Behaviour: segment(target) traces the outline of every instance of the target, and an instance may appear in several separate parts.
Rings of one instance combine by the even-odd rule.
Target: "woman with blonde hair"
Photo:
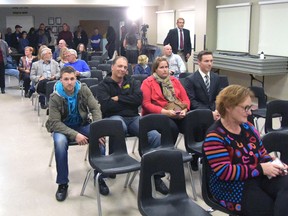
[[[134,73],[132,74],[136,74],[147,75],[147,76],[151,75],[151,69],[148,64],[149,58],[145,55],[139,55],[138,57],[138,61],[137,63],[139,64],[135,65],[134,69]]]

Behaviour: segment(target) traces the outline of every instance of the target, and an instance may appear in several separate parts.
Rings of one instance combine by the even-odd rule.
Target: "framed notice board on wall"
[[[22,26],[22,31],[29,31],[31,27],[34,27],[34,17],[32,16],[6,16],[6,28],[9,27],[11,28],[14,33],[15,26],[18,25]]]
[[[250,27],[251,3],[243,3],[239,4],[227,5],[222,5],[216,6],[217,10],[217,45],[216,49],[219,50],[239,52],[249,52]]]
[[[175,14],[174,10],[171,10],[167,11],[158,11],[156,12],[157,16],[157,44],[163,44],[164,41],[170,29],[173,29],[175,25]]]

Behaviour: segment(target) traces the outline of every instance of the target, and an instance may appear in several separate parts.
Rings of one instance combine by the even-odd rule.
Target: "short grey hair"
[[[76,57],[77,57],[77,53],[76,50],[72,49],[68,49],[68,52]]]
[[[49,48],[43,48],[41,52],[41,57],[42,59],[44,55],[48,53],[46,52],[51,52],[51,49]]]

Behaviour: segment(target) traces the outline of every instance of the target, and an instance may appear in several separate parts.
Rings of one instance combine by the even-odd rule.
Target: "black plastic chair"
[[[202,149],[203,143],[208,129],[214,122],[212,111],[208,109],[197,109],[195,110],[189,111],[186,115],[184,125],[184,141],[185,147],[187,152],[197,155],[199,157],[198,161],[198,165],[200,173],[200,179],[202,174],[202,172],[201,174],[200,163],[202,156],[203,158]]]
[[[85,83],[90,89],[90,86],[95,85],[97,85],[99,82],[97,78],[81,78],[80,81],[81,83]]]
[[[266,118],[266,111],[267,97],[264,91],[264,89],[263,87],[253,86],[249,86],[250,90],[253,92],[253,96],[257,99],[258,103],[257,104],[258,108],[256,110],[252,110],[252,114],[254,119],[255,119],[255,123],[256,127],[259,131],[259,132],[263,131],[259,128],[258,119],[261,118]]]
[[[210,190],[209,184],[212,171],[209,165],[206,157],[203,157],[202,160],[202,172],[203,170],[202,179],[202,187],[201,185],[202,191],[202,196],[205,203],[212,208],[210,211],[218,210],[232,216],[232,215],[236,215],[232,212],[225,208],[221,205],[219,203],[214,197]]]
[[[92,61],[88,61],[88,66],[89,66],[91,70],[96,69],[98,69],[98,65],[100,64],[100,60],[90,60]]]
[[[183,161],[181,152],[170,150],[157,150],[142,155],[140,176],[138,194],[138,208],[141,214],[145,216],[174,216],[178,215],[185,216],[206,216],[211,215],[191,200],[192,199],[187,196],[183,165]],[[170,190],[168,195],[162,198],[154,198],[152,195],[153,188],[151,178],[154,174],[165,171],[170,174]]]
[[[271,132],[274,131],[288,131],[288,101],[284,100],[274,100],[267,103],[266,119],[265,122],[265,133]],[[281,125],[279,129],[274,129],[273,126],[273,118],[276,118],[274,117],[280,118],[280,123]]]
[[[96,100],[97,98],[97,93],[98,85],[99,84],[90,86],[90,89],[92,93]]]
[[[101,64],[103,60],[102,61],[102,56],[96,55],[92,55],[91,57],[91,61],[95,61],[95,60],[100,62]]]
[[[136,80],[140,81],[141,85],[142,83],[148,76],[149,75],[139,74],[134,74],[130,76],[132,77],[132,78]]]
[[[97,78],[98,80],[98,82],[100,82],[104,79],[103,78],[102,70],[101,70],[94,69],[90,71],[91,73],[91,78]]]
[[[219,75],[220,83],[220,89],[223,89],[229,85],[228,77],[225,75]]]
[[[192,158],[191,154],[188,153],[179,149],[175,148],[173,139],[169,122],[169,118],[165,115],[159,114],[149,114],[142,117],[139,122],[139,152],[140,156],[144,155],[144,154],[156,149],[151,148],[148,142],[148,132],[152,131],[153,130],[157,130],[161,135],[161,144],[157,149],[167,149],[181,152],[182,154],[183,163],[187,163],[189,173],[191,181],[192,190],[194,199],[196,202],[197,198],[196,191],[192,175],[191,166],[190,162]]]
[[[188,77],[188,76],[192,74],[191,72],[184,72],[179,74],[179,79]]]
[[[96,182],[97,197],[98,211],[98,215],[101,216],[102,214],[100,197],[98,180],[100,175],[103,174],[107,176],[113,174],[121,174],[128,173],[127,176],[124,187],[127,187],[129,179],[131,172],[135,172],[129,183],[129,187],[131,185],[137,172],[140,168],[140,163],[136,160],[128,155],[127,149],[126,147],[125,136],[121,121],[107,119],[103,119],[92,123],[91,122],[89,140],[90,140],[89,147],[89,162],[92,168],[88,171],[82,188],[81,195],[82,197],[91,174],[94,170],[98,172],[94,181],[94,185]],[[101,151],[99,145],[99,138],[109,136],[109,149],[111,154],[105,156],[101,155]]]
[[[111,64],[99,64],[97,67],[98,70],[106,71],[106,75],[107,74],[111,72]]]
[[[280,160],[285,163],[288,164],[288,142],[287,144],[288,137],[288,133],[286,132],[281,132],[275,131],[277,132],[271,132],[267,134],[264,135],[262,139],[263,144],[268,152],[268,153],[273,152],[280,152]]]

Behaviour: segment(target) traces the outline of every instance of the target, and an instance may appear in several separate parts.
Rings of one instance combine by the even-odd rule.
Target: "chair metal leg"
[[[178,135],[177,140],[174,146],[176,149],[177,147],[184,136],[182,133],[178,133],[180,134]]]
[[[49,163],[49,167],[51,167],[52,162],[55,152],[55,148],[53,144],[53,147],[50,158]]]
[[[135,149],[138,137],[137,139],[136,137],[133,144],[132,153],[134,154]]]
[[[85,190],[89,179],[92,171],[94,170],[92,169],[88,170],[88,171],[86,175],[86,177],[84,181],[80,195],[83,196],[84,194],[84,192]],[[99,185],[98,186],[99,188]]]
[[[96,176],[96,189],[97,199],[98,211],[98,215],[101,216],[102,216],[101,200],[100,199],[99,183],[99,178],[101,174],[101,173],[98,172]]]
[[[199,157],[197,162],[199,171],[199,181],[202,188],[202,168],[201,159],[203,158]]]
[[[138,171],[135,171],[133,175],[128,184],[128,185],[130,188],[135,178],[138,173]]]
[[[84,161],[87,161],[88,157],[89,148],[89,144],[88,143],[86,153],[85,154]]]
[[[128,183],[131,173],[130,171],[129,173],[127,173],[126,179],[124,184],[124,188],[127,188]]]
[[[187,162],[189,175],[190,175],[191,184],[193,196],[194,200],[197,201],[197,196],[195,186],[193,179],[192,172],[192,170],[190,162],[191,161]]]

